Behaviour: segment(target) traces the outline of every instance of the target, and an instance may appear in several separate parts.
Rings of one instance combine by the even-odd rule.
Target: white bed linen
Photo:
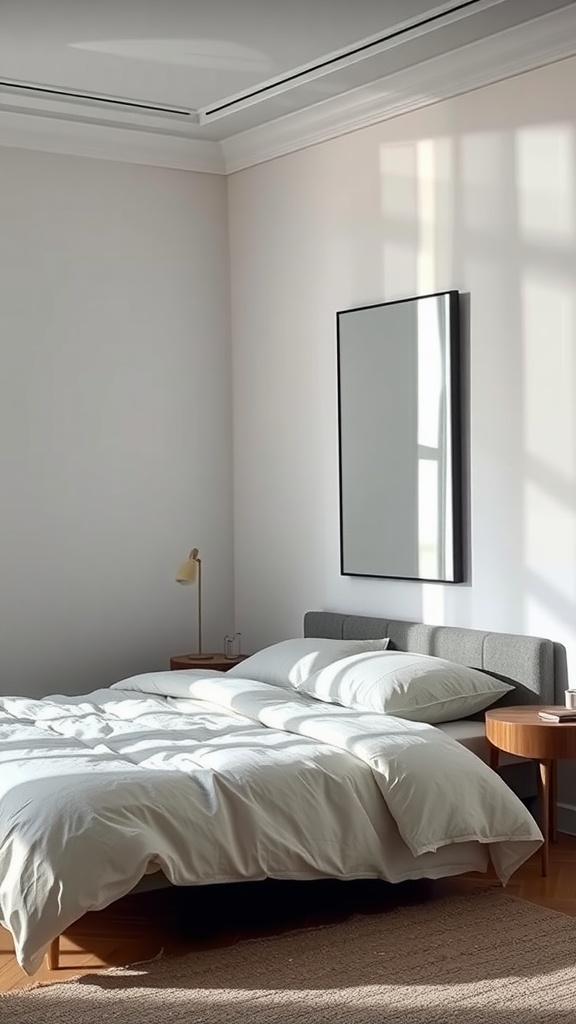
[[[379,877],[396,882],[409,878],[432,877],[485,867],[488,851],[503,881],[541,844],[541,833],[521,802],[481,761],[435,727],[337,707],[263,683],[203,672],[149,673],[82,697],[2,698],[0,706],[0,920],[13,934],[18,961],[29,974],[38,968],[47,943],[88,910],[100,909],[130,891],[147,871],[160,868],[174,884],[197,884],[261,878]]]

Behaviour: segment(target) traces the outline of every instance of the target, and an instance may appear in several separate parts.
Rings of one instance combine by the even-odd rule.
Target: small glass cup
[[[224,658],[228,660],[235,660],[240,656],[241,648],[241,632],[237,632],[233,635],[229,634],[224,637],[223,648]]]

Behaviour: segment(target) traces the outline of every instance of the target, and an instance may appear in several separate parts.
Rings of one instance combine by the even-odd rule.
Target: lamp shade
[[[197,583],[200,562],[198,549],[194,548],[191,552],[187,560],[181,564],[175,575],[175,581],[183,585],[191,585]]]

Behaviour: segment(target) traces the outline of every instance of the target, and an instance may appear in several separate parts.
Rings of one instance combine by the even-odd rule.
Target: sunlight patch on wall
[[[383,243],[383,277],[384,293],[392,298],[399,297],[407,297],[416,293],[417,285],[416,260],[417,256],[414,244],[408,241],[404,242],[390,240]]]
[[[417,273],[419,295],[434,291],[436,286],[436,262],[435,258],[436,240],[436,172],[435,145],[433,140],[422,140],[417,143],[417,200],[419,235]]]
[[[574,350],[576,339],[576,301],[573,283],[548,280],[526,272],[522,287],[522,304],[524,351],[524,380],[523,394],[524,416],[524,442],[526,452],[560,475],[563,479],[574,480],[576,465],[576,420],[574,396],[576,381],[576,362]]]
[[[381,145],[379,153],[379,162],[381,185],[381,208],[385,240],[385,286],[388,295],[401,296],[432,293],[453,285],[454,143],[450,138],[419,139],[398,145]],[[400,252],[399,263],[394,267],[393,261]]]
[[[426,624],[437,625],[441,625],[445,624],[445,588],[436,584],[425,584],[421,585],[422,622]]]
[[[576,624],[570,625],[561,615],[555,614],[554,610],[549,607],[546,600],[531,594],[526,598],[523,630],[526,634],[547,637],[558,643],[563,644],[566,649],[569,682],[573,688],[576,684]]]
[[[536,598],[549,596],[549,604],[558,599],[559,604],[568,601],[576,610],[576,510],[561,499],[551,494],[539,483],[529,480],[524,486],[525,554],[524,560],[526,569],[532,574],[531,590]],[[541,585],[541,594],[537,593],[539,581]]]
[[[380,205],[382,216],[382,233],[384,239],[382,253],[382,277],[383,295],[393,298],[415,294],[417,285],[417,248],[418,216],[416,170],[416,149],[413,143],[398,145],[381,145],[379,153],[380,187]]]
[[[522,236],[525,241],[551,243],[566,243],[575,239],[574,158],[572,129],[567,125],[547,125],[520,129],[516,136],[518,215]]]
[[[387,219],[409,225],[417,226],[417,149],[414,143],[399,145],[384,145],[380,147],[380,175],[382,184],[381,203],[381,211]]]
[[[506,165],[510,160],[505,135],[494,132],[467,133],[461,140],[459,151],[459,172],[465,187],[462,191],[463,217],[465,227],[483,234],[494,232],[501,235],[503,224],[509,219],[508,208],[509,196],[502,183],[510,179],[510,169]]]

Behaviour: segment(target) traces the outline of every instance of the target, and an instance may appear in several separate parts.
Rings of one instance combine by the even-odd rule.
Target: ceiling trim
[[[0,145],[58,153],[207,173],[226,174],[222,147],[217,142],[185,138],[174,135],[67,120],[0,109]]]
[[[474,16],[486,10],[507,2],[502,0],[452,0],[429,10],[426,15],[417,16],[392,26],[385,32],[361,41],[340,51],[325,55],[320,59],[236,94],[201,108],[198,112],[200,124],[208,123],[237,111],[298,88],[332,73],[365,61],[450,25]]]
[[[430,105],[576,55],[576,6],[559,10],[470,44],[331,99],[228,138],[221,143],[227,174],[232,173]]]
[[[81,105],[81,110],[93,113],[95,108],[101,111],[108,109],[117,112],[121,110],[146,116],[178,118],[187,120],[195,114],[195,123],[199,123],[196,112],[187,108],[143,101],[129,98],[55,86],[7,78],[0,78],[0,96],[7,95],[11,102],[17,102],[19,97],[22,106],[33,111],[33,104],[40,102],[50,109],[47,105],[49,102],[60,104],[60,109],[67,112],[70,106],[74,109]]]
[[[12,96],[8,104],[0,102],[0,145],[215,174],[229,174],[343,135],[575,55],[576,51],[576,6],[571,5],[358,88],[226,139],[222,143],[184,136],[180,125],[172,127],[167,119],[158,124],[152,115],[143,115],[133,124],[105,124],[86,119],[87,111],[77,110],[77,117],[64,116],[55,98],[47,100],[45,110],[27,113]]]

